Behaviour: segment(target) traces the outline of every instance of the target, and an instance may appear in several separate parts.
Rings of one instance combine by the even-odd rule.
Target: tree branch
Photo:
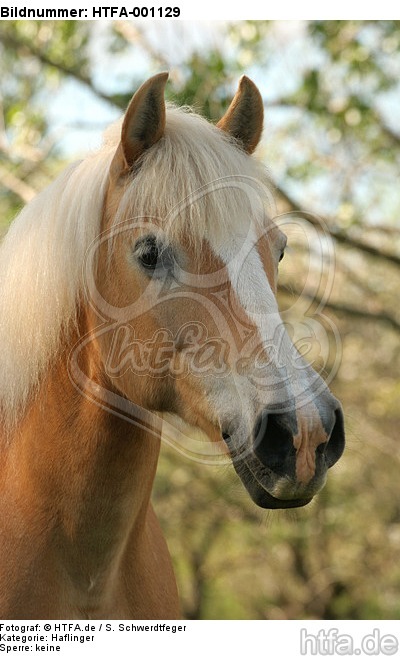
[[[66,66],[62,61],[57,61],[51,58],[45,53],[34,45],[32,41],[28,41],[4,31],[0,29],[0,41],[5,47],[17,50],[23,48],[43,64],[50,67],[54,68],[63,74],[76,80],[89,89],[100,98],[121,109],[124,109],[125,104],[117,97],[109,95],[96,88],[91,79],[79,71]]]
[[[321,305],[339,314],[343,314],[352,318],[376,321],[385,323],[398,332],[400,332],[400,324],[396,318],[386,312],[371,312],[354,307],[349,305],[327,301],[319,297],[304,290],[296,289],[298,288],[292,286],[280,285],[279,287],[279,291],[291,296],[300,296],[312,301],[317,306]]]
[[[0,167],[0,181],[4,186],[10,190],[20,198],[26,203],[30,202],[37,194],[36,190],[34,189],[25,182],[17,177],[13,174],[2,167]]]
[[[321,231],[327,231],[330,236],[336,241],[348,247],[356,249],[374,257],[383,260],[400,267],[400,257],[393,253],[381,250],[371,245],[352,237],[342,230],[336,227],[332,227],[329,222],[324,220],[323,223],[310,212],[308,212],[283,189],[279,186],[275,186],[276,191],[288,206],[290,211],[294,211],[311,224]]]

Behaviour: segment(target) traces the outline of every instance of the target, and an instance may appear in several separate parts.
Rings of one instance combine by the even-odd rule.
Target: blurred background
[[[3,233],[17,211],[56,176],[66,163],[97,147],[105,127],[122,113],[135,89],[151,74],[169,69],[168,99],[193,106],[213,122],[220,118],[234,94],[239,78],[244,72],[258,84],[265,102],[265,130],[258,154],[269,168],[279,217],[289,229],[289,248],[280,268],[279,304],[291,322],[302,324],[305,317],[324,327],[325,350],[319,354],[318,328],[310,338],[312,361],[330,381],[331,390],[343,402],[347,432],[347,450],[331,472],[326,487],[308,507],[295,511],[262,511],[253,505],[230,467],[202,466],[164,444],[154,491],[154,502],[174,560],[185,618],[199,619],[389,619],[400,618],[400,178],[400,21],[235,22],[146,22],[2,21],[0,27],[0,229]],[[329,272],[321,271],[316,245],[318,237],[330,259]]]

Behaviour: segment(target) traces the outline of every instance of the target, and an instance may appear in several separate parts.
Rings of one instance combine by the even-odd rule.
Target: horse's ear
[[[243,76],[240,80],[238,89],[226,113],[217,124],[217,127],[229,133],[241,143],[245,151],[251,154],[255,149],[260,139],[263,126],[263,118],[264,110],[262,97],[256,85],[246,76]]]
[[[131,100],[126,112],[123,122],[121,134],[121,144],[126,164],[130,168],[141,154],[155,143],[163,136],[165,127],[165,105],[164,92],[169,73],[165,72],[151,77],[140,87]]]

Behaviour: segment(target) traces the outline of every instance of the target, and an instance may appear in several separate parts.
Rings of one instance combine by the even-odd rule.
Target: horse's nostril
[[[293,435],[296,431],[296,420],[295,413],[269,414],[265,411],[263,411],[257,421],[254,432],[254,451],[263,464],[280,476],[284,476],[288,474],[288,466],[294,462],[295,454],[295,449],[293,443]]]
[[[344,419],[342,411],[339,407],[335,412],[335,423],[332,430],[329,441],[326,448],[325,453],[327,465],[328,467],[332,467],[339,459],[343,452],[345,444]]]
[[[299,432],[295,412],[287,412],[278,414],[268,413],[265,409],[259,417],[256,423],[253,436],[253,444],[254,452],[262,463],[276,474],[283,477],[296,477],[295,469],[299,454],[294,445],[294,437]],[[325,441],[313,447],[316,453],[316,466],[318,471],[331,467],[337,462],[343,453],[345,440],[343,414],[340,408],[335,411],[334,418],[331,414],[331,427],[326,426],[325,431],[330,434],[329,441]]]

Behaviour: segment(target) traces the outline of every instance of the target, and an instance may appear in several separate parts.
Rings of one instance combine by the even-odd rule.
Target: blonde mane
[[[233,138],[186,107],[178,108],[168,105],[165,137],[159,141],[156,147],[148,150],[141,160],[123,197],[114,220],[116,226],[127,219],[150,217],[159,220],[163,229],[172,240],[180,239],[182,233],[191,237],[193,249],[205,238],[213,241],[232,232],[234,225],[240,232],[240,223],[246,231],[246,217],[263,222],[264,212],[252,213],[252,200],[264,206],[270,202],[270,184],[265,167],[258,161],[245,153]]]
[[[105,133],[105,142],[99,151],[68,167],[57,179],[22,210],[11,226],[0,248],[0,405],[5,425],[15,423],[59,348],[61,337],[75,321],[79,298],[83,291],[82,269],[87,249],[99,234],[110,165],[120,138],[120,121]],[[244,153],[227,135],[204,119],[186,109],[168,106],[165,136],[143,156],[141,164],[130,180],[115,218],[115,225],[129,217],[151,216],[164,219],[166,227],[172,237],[184,230],[198,243],[204,237],[210,240],[240,223],[249,212],[249,202],[235,181],[252,180],[262,187],[268,183],[264,167]]]

